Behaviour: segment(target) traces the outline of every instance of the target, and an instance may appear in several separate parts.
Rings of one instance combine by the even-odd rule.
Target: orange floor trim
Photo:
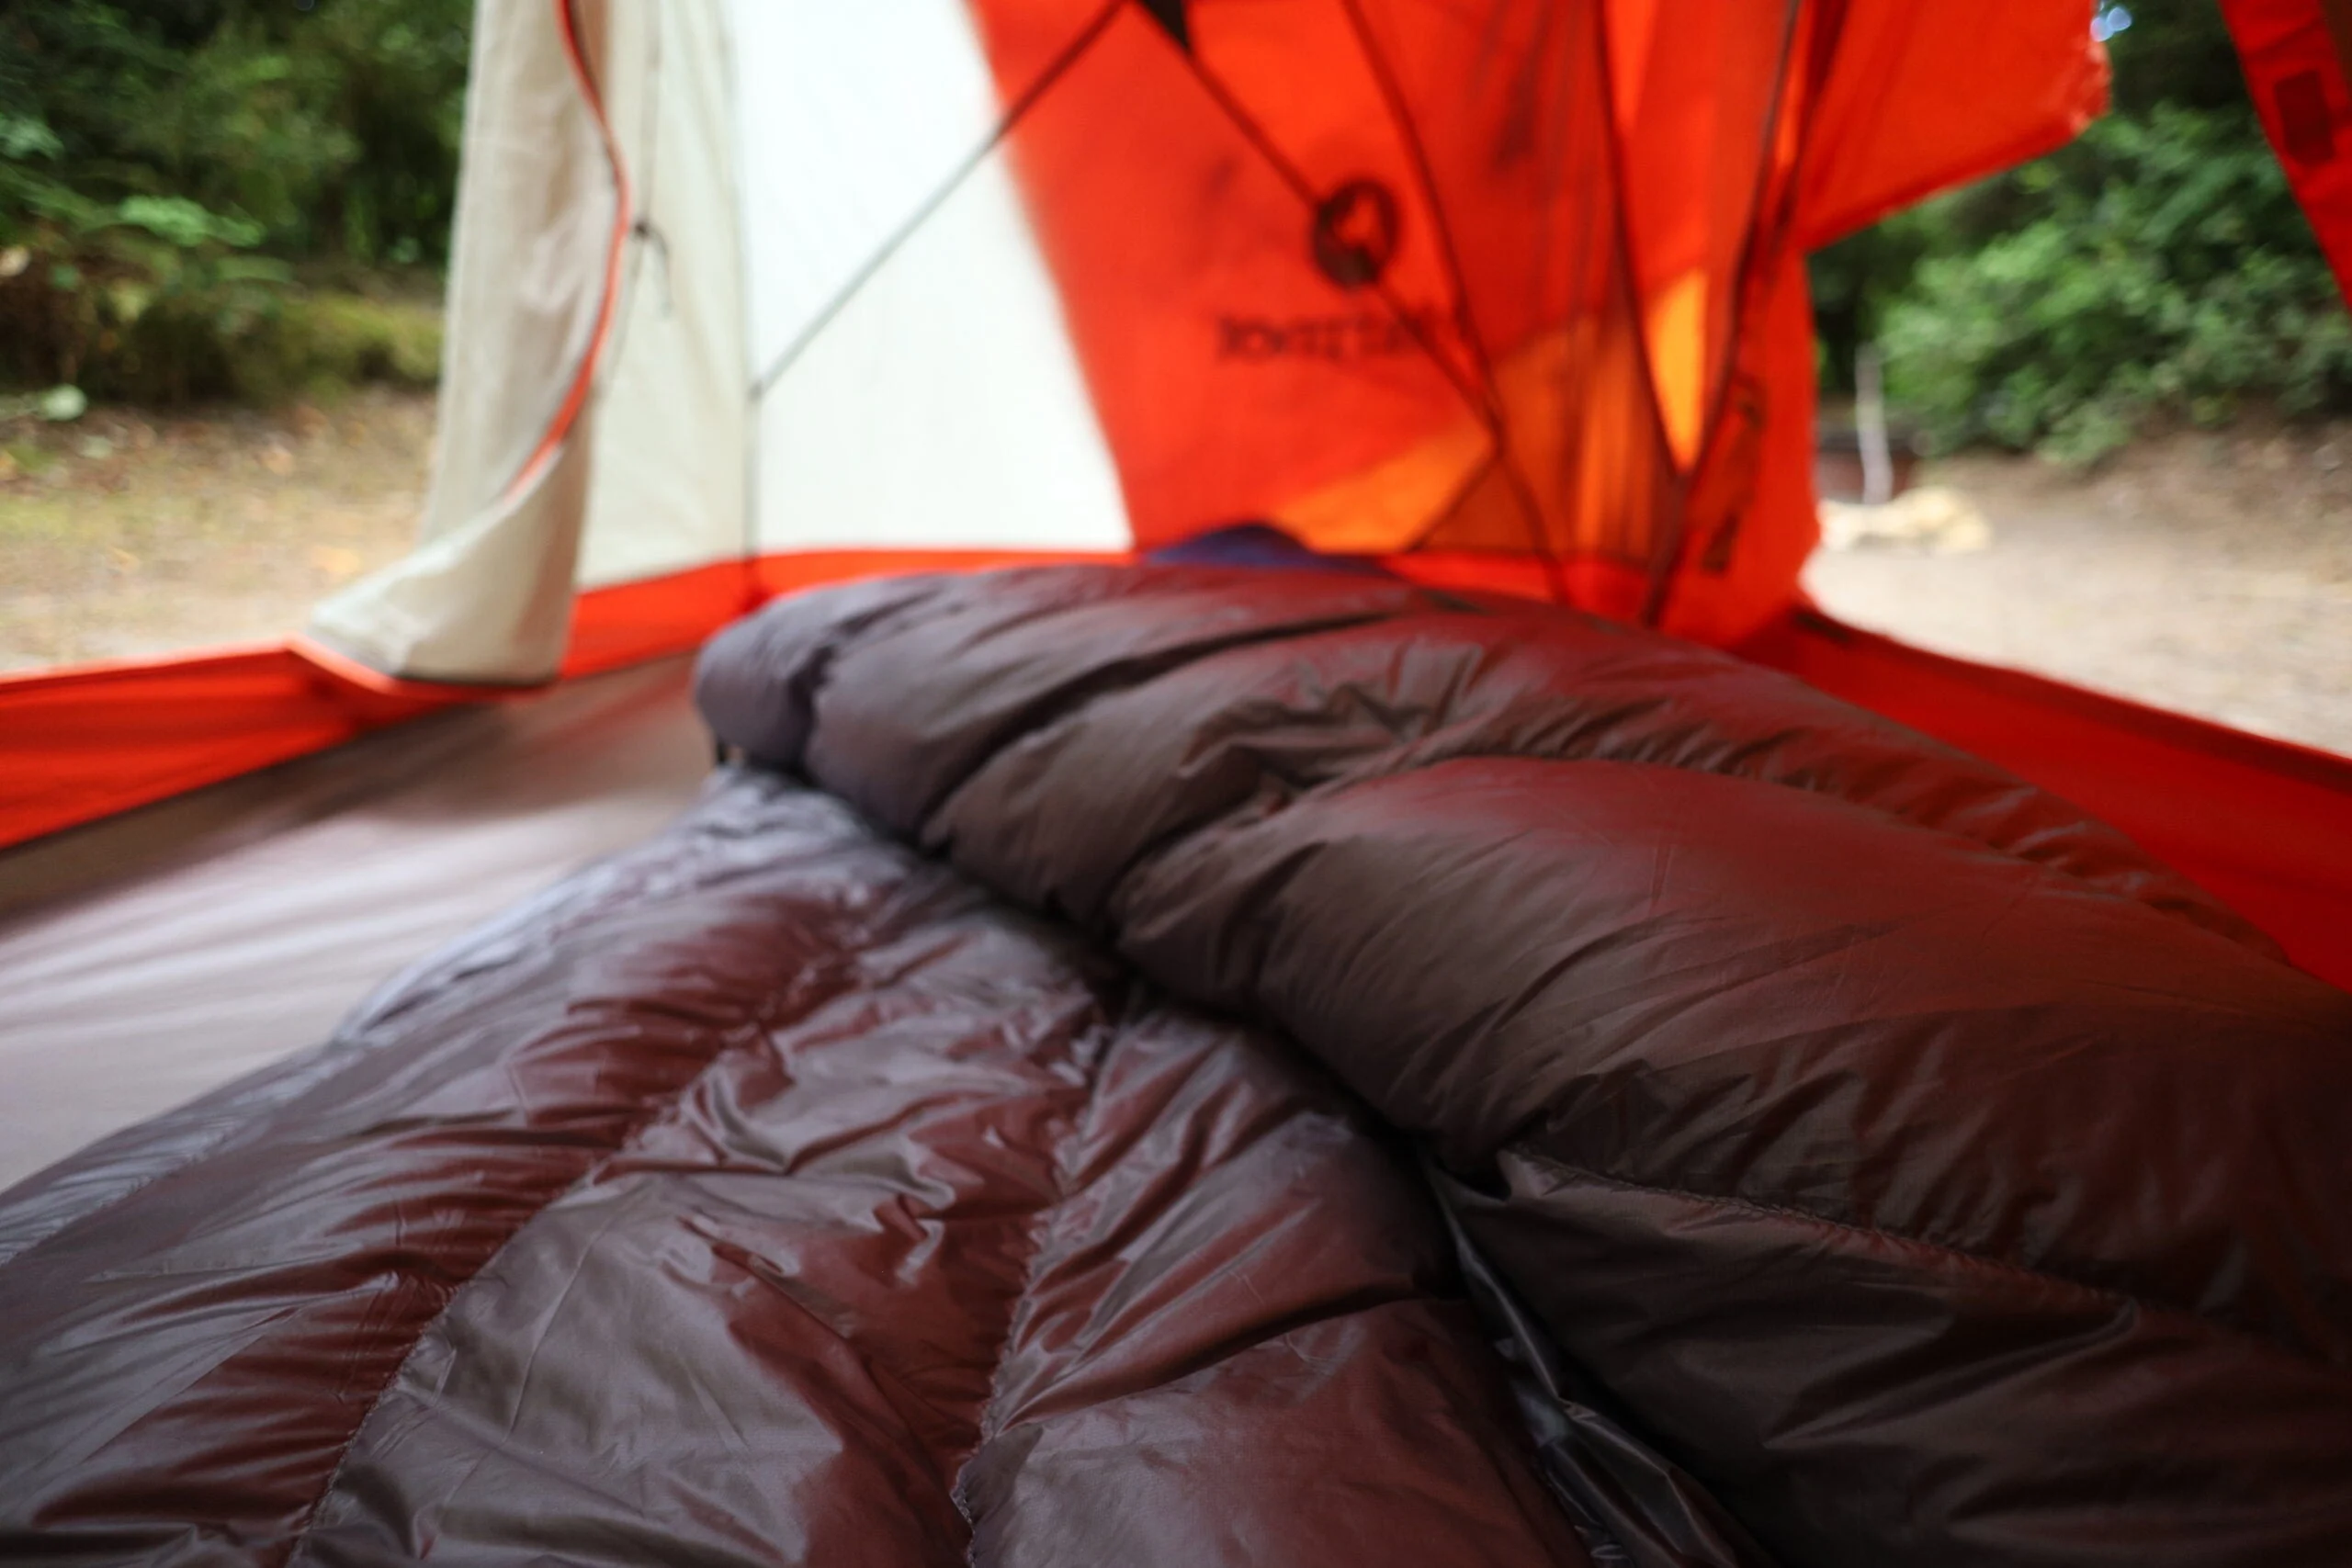
[[[254,645],[0,676],[0,849],[341,744],[360,735],[460,703],[505,700],[538,688],[458,685],[391,677],[309,638],[280,645]],[[579,678],[693,649],[716,629],[778,594],[831,582],[905,571],[965,570],[1124,556],[999,550],[806,552],[722,562],[662,577],[589,590],[578,596],[562,679]]]
[[[1737,650],[1827,692],[1988,759],[2078,804],[2218,896],[2276,938],[2301,966],[2338,986],[2352,987],[2352,759],[2270,739],[2018,671],[1942,656],[1843,625],[1815,611],[1802,611]]]

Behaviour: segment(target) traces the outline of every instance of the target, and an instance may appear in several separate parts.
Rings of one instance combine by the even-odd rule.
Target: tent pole
[[[1893,465],[1886,422],[1881,354],[1874,344],[1865,343],[1857,349],[1855,369],[1857,393],[1855,416],[1863,482],[1863,503],[1874,506],[1884,505],[1894,498]]]

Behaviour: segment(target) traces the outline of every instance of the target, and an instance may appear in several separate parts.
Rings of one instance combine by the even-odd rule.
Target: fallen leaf
[[[257,460],[267,471],[278,477],[288,477],[294,471],[295,460],[293,452],[282,444],[273,442],[257,453]]]
[[[338,582],[355,575],[364,567],[364,558],[357,550],[329,545],[312,545],[309,553],[312,566]]]

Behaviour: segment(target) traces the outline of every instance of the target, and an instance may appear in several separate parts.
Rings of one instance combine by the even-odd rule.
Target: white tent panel
[[[983,161],[837,310],[763,394],[757,420],[758,546],[765,551],[824,548],[995,547],[1123,550],[1131,539],[1116,474],[1003,152]]]
[[[575,441],[560,460],[539,468],[536,484],[517,487],[591,344],[600,311],[616,197],[609,159],[565,51],[553,8],[540,0],[481,0],[476,17],[463,164],[448,284],[446,345],[433,479],[416,553],[324,602],[313,615],[311,634],[387,672],[464,681],[530,682],[554,673],[567,636],[582,486]]]
[[[972,546],[1121,549],[1130,538],[1114,471],[1004,153],[989,151],[1003,112],[988,60],[962,0],[865,0],[854,6],[731,0],[751,366],[759,398],[754,432],[755,543],[762,551]]]
[[[482,0],[450,297],[436,474],[417,551],[321,606],[312,633],[387,673],[460,682],[531,682],[554,674],[567,641],[572,591],[661,575],[753,551],[951,547],[1118,549],[1130,540],[1116,476],[1003,151],[990,151],[1003,112],[987,57],[961,0],[603,0],[577,10],[634,209],[614,321],[599,341],[616,184],[599,126],[574,77],[554,7],[540,0]],[[559,449],[543,449],[550,423],[590,354],[599,354],[594,396]]]
[[[961,0],[857,0],[856,5],[730,0],[741,167],[752,375],[761,376],[812,325],[852,282],[989,141],[1001,114],[990,70]]]
[[[606,351],[597,399],[580,583],[587,588],[659,575],[739,556],[748,541],[745,482],[749,417],[727,28],[722,0],[642,0],[615,8],[607,109],[632,177],[637,217],[618,321]]]

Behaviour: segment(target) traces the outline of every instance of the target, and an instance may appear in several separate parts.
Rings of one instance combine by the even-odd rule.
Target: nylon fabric
[[[769,775],[732,773],[680,828],[496,922],[370,1002],[324,1053],[162,1120],[8,1195],[0,1223],[0,1548],[17,1560],[352,1562],[410,1561],[1059,1562],[1589,1562],[1544,1487],[1498,1361],[1461,1296],[1446,1233],[1410,1169],[1328,1075],[1272,1042],[1174,1008],[1077,939],[1011,915],[946,871],[875,840],[842,805]]]
[[[600,107],[586,91],[569,6],[546,0],[494,0],[481,6],[473,30],[466,144],[453,239],[434,474],[416,547],[409,557],[340,591],[314,610],[309,634],[392,676],[497,682],[545,681],[563,654],[588,485],[589,376],[610,323],[629,215],[626,186]]]
[[[711,750],[688,699],[688,661],[674,660],[510,703],[447,711],[254,776],[0,853],[0,1189],[102,1138],[318,1043],[352,1008],[393,975],[515,899],[656,829],[695,798]]]
[[[299,640],[295,644],[0,677],[0,849],[255,773],[452,706],[529,699],[545,687],[454,685],[391,679],[327,646]],[[691,650],[716,629],[780,592],[920,569],[974,570],[1009,564],[1089,558],[1085,552],[879,549],[809,552],[718,564],[588,591],[575,599],[562,677],[566,682]]]
[[[429,698],[380,695],[340,680],[291,649],[268,647],[152,663],[93,668],[69,673],[0,678],[0,846],[33,838],[339,744],[373,728],[444,705]]]
[[[700,684],[719,733],[817,781],[1023,903],[1071,916],[1178,995],[1283,1028],[1440,1161],[1464,1229],[1615,1408],[1783,1561],[1829,1564],[2330,1562],[2352,1548],[2352,1244],[2338,1128],[2352,1098],[2352,998],[2289,967],[2250,929],[2078,810],[1925,740],[1724,659],[1598,623],[1393,599],[1347,627],[1323,620],[1352,580],[1167,570],[910,582],[784,603],[714,643]],[[928,698],[897,678],[914,668],[1000,671]],[[1193,636],[1206,598],[1251,628],[1246,641]],[[1510,729],[1512,677],[1542,692]],[[1124,612],[1106,636],[1094,605],[1115,593]]]
[[[1761,668],[1599,619],[1378,575],[1175,566],[1058,567],[854,582],[782,601],[716,638],[695,677],[704,716],[741,754],[671,832],[575,876],[406,972],[311,1054],[114,1137],[0,1196],[0,1553],[74,1562],[1379,1562],[2242,1564],[2333,1561],[2352,1544],[2352,1231],[2339,1132],[2352,1096],[2352,998],[2294,969],[2234,913],[2063,799]]]
[[[1920,650],[1806,612],[1745,644],[1742,653],[1836,696],[1929,733],[2076,800],[2261,926],[2301,965],[2338,987],[2352,987],[2352,761],[2010,671],[1980,666]]]
[[[2251,96],[2274,150],[2347,299],[2352,300],[2352,10],[2338,0],[2222,0],[2222,7],[2244,66]]]
[[[497,0],[479,24],[430,515],[411,557],[327,602],[277,666],[281,697],[259,704],[213,680],[215,655],[114,692],[102,748],[61,727],[22,736],[35,806],[0,779],[0,842],[14,841],[330,745],[378,722],[300,665],[428,706],[686,649],[769,589],[775,558],[883,554],[919,570],[945,555],[1120,554],[1249,519],[1272,519],[1322,550],[1399,555],[1412,575],[1457,570],[1724,646],[1767,631],[1787,613],[1816,530],[1810,488],[1813,353],[1801,245],[2071,135],[2100,103],[2105,74],[2084,1],[1884,6],[1821,0],[1728,13],[1659,0],[1534,7],[1489,0],[1209,0],[1156,10],[1123,0],[916,0],[808,11],[714,0],[569,7],[557,0]],[[46,699],[0,684],[0,710],[52,723]],[[206,728],[200,760],[174,737]]]

